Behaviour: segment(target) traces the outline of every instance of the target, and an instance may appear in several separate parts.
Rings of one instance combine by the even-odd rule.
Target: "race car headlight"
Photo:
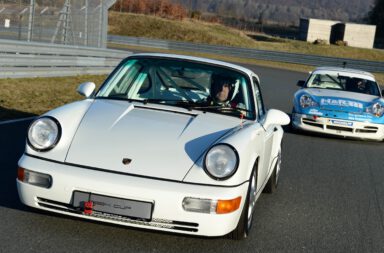
[[[61,134],[61,128],[59,122],[55,118],[51,117],[41,117],[33,122],[29,128],[28,132],[28,136],[27,140],[30,147],[39,152],[43,151],[47,151],[51,149],[56,145],[60,138]]]
[[[211,177],[217,180],[224,180],[229,178],[236,172],[239,162],[237,151],[231,146],[226,144],[219,144],[212,147],[207,153],[205,157],[204,164],[204,168],[207,174]]]
[[[368,108],[368,112],[378,117],[379,117],[383,116],[384,112],[384,107],[383,105],[379,103],[376,103],[374,104],[370,107]]]
[[[313,107],[317,107],[318,105],[318,103],[317,103],[308,95],[305,94],[300,97],[300,105],[302,108]]]

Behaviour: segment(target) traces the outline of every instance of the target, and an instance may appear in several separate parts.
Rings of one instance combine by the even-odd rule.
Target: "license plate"
[[[348,126],[350,127],[353,126],[353,122],[346,121],[336,120],[331,120],[331,123],[335,125]]]
[[[84,209],[84,204],[91,201],[93,205],[92,210],[101,212],[134,218],[150,221],[152,217],[153,203],[151,202],[140,201],[113,197],[102,195],[84,192],[78,191],[74,191],[73,196],[73,200],[72,204],[74,208],[80,209]]]

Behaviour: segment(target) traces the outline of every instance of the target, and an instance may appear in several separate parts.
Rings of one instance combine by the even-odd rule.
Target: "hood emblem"
[[[123,158],[122,163],[125,165],[129,165],[130,164],[132,160],[128,158]]]

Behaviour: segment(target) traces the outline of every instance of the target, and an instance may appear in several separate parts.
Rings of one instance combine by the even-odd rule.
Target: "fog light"
[[[52,184],[52,178],[50,175],[32,171],[19,167],[18,170],[18,180],[23,182],[26,183],[37,186],[46,188],[50,188]]]
[[[216,209],[217,201],[208,199],[203,199],[187,197],[185,198],[184,199],[182,205],[184,210],[187,211],[191,212],[210,213],[215,213]]]

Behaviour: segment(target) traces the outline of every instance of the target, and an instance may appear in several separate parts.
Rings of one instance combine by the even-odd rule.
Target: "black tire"
[[[281,154],[279,150],[277,161],[275,165],[274,169],[264,189],[263,188],[263,193],[274,193],[277,189],[279,176],[281,163]]]
[[[257,189],[257,166],[256,164],[253,170],[249,181],[249,185],[246,199],[237,227],[232,232],[227,235],[229,239],[237,240],[241,240],[247,238],[251,229],[252,225],[253,219],[254,208],[256,200],[255,201]],[[250,201],[252,201],[253,205],[251,209],[251,213],[249,216],[250,205]]]
[[[290,124],[288,126],[288,130],[287,132],[293,133],[297,133],[297,129],[295,127],[293,123],[294,119],[294,116],[292,116],[296,113],[294,108],[292,108],[292,111],[290,115]]]

